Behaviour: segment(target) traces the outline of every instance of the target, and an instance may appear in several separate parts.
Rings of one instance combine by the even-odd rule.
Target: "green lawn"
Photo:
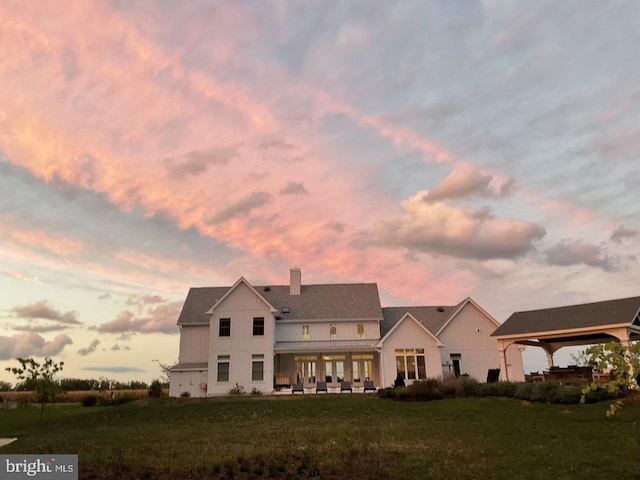
[[[565,406],[529,403],[511,399],[477,398],[408,403],[384,400],[368,395],[295,396],[293,397],[253,397],[199,400],[195,399],[166,399],[128,404],[117,407],[82,407],[76,404],[46,406],[42,424],[38,424],[39,410],[36,406],[0,411],[0,437],[19,437],[18,441],[1,449],[0,453],[79,453],[80,478],[147,478],[151,479],[208,478],[317,478],[516,479],[539,479],[610,478],[618,480],[640,478],[639,407],[626,407],[619,416],[609,419],[604,415],[608,404]]]

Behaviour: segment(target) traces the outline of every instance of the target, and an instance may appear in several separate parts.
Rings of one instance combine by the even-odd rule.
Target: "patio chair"
[[[304,393],[304,388],[302,383],[294,383],[292,389],[292,394],[299,393],[305,394]]]
[[[351,393],[353,393],[352,387],[350,381],[343,381],[339,383],[341,384],[340,388],[340,393],[347,391]]]
[[[373,381],[364,381],[364,393],[366,393],[368,391],[376,392],[377,390]]]
[[[316,394],[321,392],[328,393],[327,384],[326,382],[317,382],[316,390]]]
[[[489,369],[488,371],[486,384],[487,383],[494,383],[499,381],[500,369]]]

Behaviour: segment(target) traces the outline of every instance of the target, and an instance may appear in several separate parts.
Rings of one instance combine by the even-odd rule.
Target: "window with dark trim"
[[[256,336],[264,336],[264,332],[265,322],[264,317],[254,317],[253,320],[253,335]]]
[[[231,319],[229,318],[220,318],[219,325],[219,336],[222,337],[230,337],[231,335]]]

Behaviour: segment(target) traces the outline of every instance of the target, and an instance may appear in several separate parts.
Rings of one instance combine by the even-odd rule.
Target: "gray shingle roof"
[[[284,320],[311,320],[334,319],[338,320],[375,319],[382,320],[383,316],[376,283],[366,284],[302,285],[300,295],[290,295],[290,286],[254,286],[255,290],[268,302],[278,310],[278,317]],[[206,287],[190,289],[178,321],[178,325],[196,324],[200,323],[207,324],[209,320],[209,316],[205,314],[231,287]],[[283,307],[289,307],[289,313],[282,313]]]
[[[640,307],[640,297],[628,298],[568,306],[513,313],[491,336],[514,335],[559,330],[594,327],[614,324],[627,323],[631,324]]]
[[[452,306],[425,306],[403,307],[386,307],[382,309],[384,318],[380,325],[381,331],[381,337],[384,337],[405,314],[409,313],[434,335],[438,332],[460,305],[460,304]]]

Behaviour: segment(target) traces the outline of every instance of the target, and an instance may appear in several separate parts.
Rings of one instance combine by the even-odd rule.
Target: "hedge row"
[[[518,383],[510,382],[480,383],[473,379],[460,377],[442,380],[438,379],[428,379],[424,381],[415,382],[411,385],[406,387],[380,389],[378,393],[380,397],[408,401],[424,401],[465,397],[508,397],[535,402],[562,404],[579,404],[582,396],[582,388],[577,386],[565,386],[557,383],[545,382],[534,383],[526,382]],[[614,398],[616,396],[601,388],[586,395],[586,402],[593,403]]]

